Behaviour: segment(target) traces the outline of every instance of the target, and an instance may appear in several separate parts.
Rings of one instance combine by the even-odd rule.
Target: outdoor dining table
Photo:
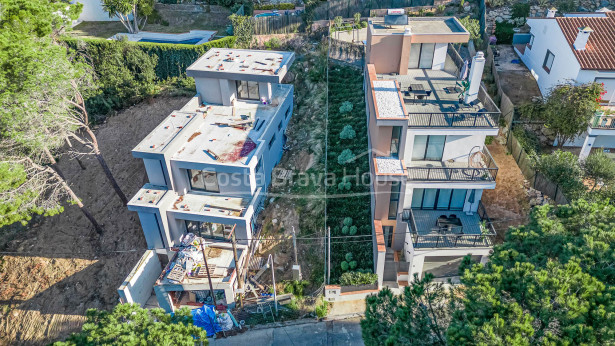
[[[409,90],[412,90],[410,91],[413,95],[413,98],[416,99],[417,97],[421,100],[428,95],[428,94],[423,85],[418,83],[416,84],[410,84]]]

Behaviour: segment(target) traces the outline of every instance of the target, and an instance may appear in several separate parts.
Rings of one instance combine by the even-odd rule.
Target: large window
[[[216,172],[203,171],[195,170],[188,170],[189,177],[191,189],[194,190],[212,192],[219,192],[219,188],[217,176]]]
[[[412,161],[442,161],[444,147],[445,146],[446,136],[418,135],[414,136],[414,142],[412,156]]]
[[[530,40],[527,46],[530,50],[532,48],[534,41],[535,36],[533,34],[529,34],[532,36],[530,36]]]
[[[423,189],[419,188],[413,190],[411,207],[414,209],[428,209],[451,210],[462,210],[465,203],[466,195],[468,190],[464,189]]]
[[[400,193],[401,186],[401,182],[393,181],[395,182],[391,182],[391,189],[390,200],[388,216],[389,219],[392,220],[396,219]]]
[[[409,63],[408,68],[413,69],[419,68],[424,69],[431,69],[433,64],[433,60],[435,48],[435,43],[413,43],[410,48]]]
[[[271,149],[274,143],[276,138],[275,133],[270,140],[268,144],[268,148]]]
[[[192,233],[199,236],[204,238],[221,239],[229,239],[232,230],[232,226],[228,225],[207,222],[191,221],[185,220],[187,232]]]
[[[401,126],[396,126],[392,127],[391,143],[390,150],[390,156],[397,158],[399,157],[399,147],[402,128]]]
[[[550,73],[553,63],[555,55],[549,50],[547,50],[543,64],[543,68],[544,68],[546,72]]]
[[[236,81],[237,89],[237,96],[239,99],[260,100],[259,87],[258,82],[248,81]]]

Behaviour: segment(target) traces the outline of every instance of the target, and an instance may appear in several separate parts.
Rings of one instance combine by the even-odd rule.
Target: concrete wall
[[[399,72],[400,67],[401,51],[404,35],[371,35],[368,27],[368,37],[367,44],[370,48],[366,60],[367,64],[373,64],[377,73],[388,73]]]
[[[443,70],[444,68],[447,55],[448,44],[446,43],[436,43],[435,47],[432,70]]]
[[[137,303],[143,306],[145,305],[152,294],[153,287],[162,270],[162,266],[155,251],[151,250],[147,250],[119,288],[118,289],[121,303]]]
[[[164,168],[164,164],[163,162],[164,158],[162,155],[161,158],[157,160],[155,159],[143,159],[149,182],[152,184],[162,186],[166,186],[171,189],[170,180],[167,175]]]

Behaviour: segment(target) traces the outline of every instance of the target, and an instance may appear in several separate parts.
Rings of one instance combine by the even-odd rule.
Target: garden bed
[[[331,237],[345,236],[372,235],[371,223],[369,178],[361,182],[361,175],[369,176],[366,112],[363,88],[363,75],[360,69],[335,64],[331,64],[329,69],[328,88],[328,121],[327,174],[335,176],[335,183],[327,186],[327,208],[326,222],[331,231]],[[346,239],[333,239],[331,243],[331,283],[337,282],[341,274],[346,271],[372,271],[373,265],[372,242],[370,237],[355,237]],[[351,125],[355,133],[351,138],[341,139],[340,134],[347,125]]]

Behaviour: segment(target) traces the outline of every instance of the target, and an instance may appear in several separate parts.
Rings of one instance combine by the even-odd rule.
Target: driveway
[[[245,333],[223,339],[213,340],[210,339],[210,345],[220,346],[221,345],[285,345],[290,345],[294,346],[305,345],[364,345],[361,335],[360,318],[353,318],[344,320],[328,321],[311,323],[282,327],[264,329],[249,331]]]

